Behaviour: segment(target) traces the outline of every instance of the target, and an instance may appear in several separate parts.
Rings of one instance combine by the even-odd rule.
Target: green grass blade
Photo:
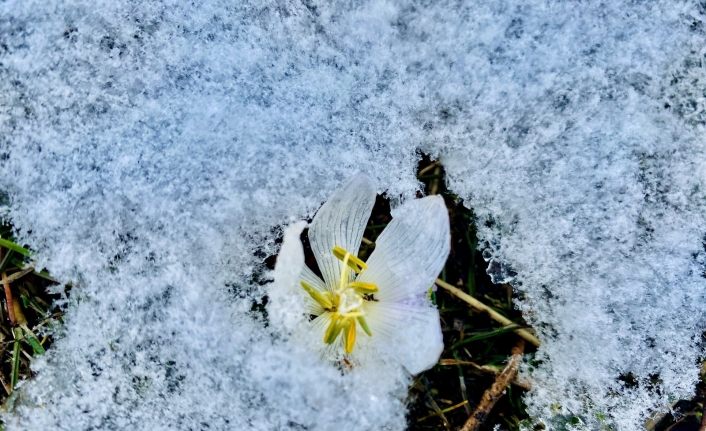
[[[41,355],[45,353],[45,350],[36,336],[29,328],[23,325],[22,328],[24,332],[24,339],[32,348],[35,355]]]
[[[11,388],[13,391],[18,382],[20,361],[20,339],[22,338],[22,334],[21,330],[17,329],[13,329],[13,334],[15,338],[13,345],[12,358],[11,381]]]
[[[0,237],[0,246],[13,251],[22,255],[29,258],[31,254],[29,250],[19,245],[12,241]]]
[[[450,350],[452,351],[464,345],[477,341],[486,339],[491,338],[502,335],[506,333],[511,332],[520,327],[519,325],[514,324],[492,330],[488,331],[478,332],[468,337],[467,337],[451,346]]]

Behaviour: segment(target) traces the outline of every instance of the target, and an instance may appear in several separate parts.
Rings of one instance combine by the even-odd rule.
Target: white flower
[[[365,228],[376,197],[376,192],[368,177],[358,174],[351,179],[326,202],[317,213],[309,228],[308,237],[323,280],[304,264],[303,248],[299,237],[306,224],[301,221],[287,228],[275,269],[274,282],[270,289],[270,311],[282,324],[294,326],[290,329],[293,334],[314,334],[308,338],[329,359],[345,359],[365,366],[381,359],[397,361],[414,375],[435,365],[443,349],[443,343],[438,311],[428,300],[427,294],[445,263],[450,249],[449,219],[443,198],[435,196],[409,201],[393,212],[393,219],[377,239],[375,248],[366,263],[357,257]],[[301,316],[316,316],[309,320]]]

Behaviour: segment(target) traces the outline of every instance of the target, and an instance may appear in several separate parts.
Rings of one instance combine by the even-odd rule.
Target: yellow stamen
[[[362,315],[357,317],[357,320],[363,330],[368,336],[372,336],[372,333],[369,327],[365,318]]]
[[[349,287],[354,289],[358,292],[363,294],[370,293],[375,293],[379,290],[377,286],[373,283],[357,281],[352,281],[354,282],[349,283]]]
[[[335,246],[332,250],[333,253],[336,258],[344,262],[344,265],[346,265],[356,273],[359,273],[366,269],[367,269],[367,265],[360,259],[343,248],[339,246]],[[346,255],[348,257],[346,260]]]
[[[332,344],[337,338],[346,323],[346,319],[342,319],[338,314],[334,314],[331,316],[331,320],[324,335],[324,342],[327,344]]]
[[[320,306],[326,310],[332,310],[334,305],[330,298],[330,294],[327,292],[322,292],[318,290],[308,283],[302,280],[300,283],[301,287],[309,294],[311,298],[315,300]]]
[[[355,344],[356,338],[356,327],[355,320],[351,319],[346,319],[347,323],[345,327],[344,337],[344,349],[347,354],[350,354],[353,350]]]
[[[365,301],[375,300],[369,296],[379,291],[377,284],[367,282],[355,281],[356,275],[367,269],[365,262],[339,246],[335,246],[332,251],[335,257],[342,262],[339,284],[331,290],[322,291],[305,281],[300,281],[301,286],[317,304],[321,306],[329,319],[323,338],[324,344],[333,344],[341,335],[345,355],[351,354],[355,346],[358,324],[368,336],[372,336],[372,332],[365,318],[364,305]],[[352,276],[351,271],[355,272]]]

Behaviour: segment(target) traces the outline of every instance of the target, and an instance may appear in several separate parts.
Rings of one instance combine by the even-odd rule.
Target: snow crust
[[[312,213],[354,171],[366,172],[397,202],[413,197],[418,187],[414,174],[419,149],[441,158],[449,174],[448,184],[478,215],[481,240],[497,281],[512,281],[523,299],[521,307],[544,341],[538,365],[525,371],[536,381],[528,400],[532,415],[558,427],[566,417],[577,415],[588,430],[607,424],[622,430],[639,429],[649,414],[691,394],[703,345],[705,195],[703,6],[673,1],[554,2],[550,1],[446,2],[231,2],[48,2],[11,0],[0,2],[0,189],[9,197],[8,215],[53,274],[75,284],[61,337],[37,367],[38,377],[25,385],[15,411],[4,415],[10,429],[403,429],[407,375],[385,364],[370,372],[344,375],[282,339],[276,328],[266,326],[258,313],[269,277],[261,258],[276,253],[281,227]],[[638,385],[624,384],[628,373]]]

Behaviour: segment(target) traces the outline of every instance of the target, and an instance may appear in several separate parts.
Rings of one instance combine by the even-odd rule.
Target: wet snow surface
[[[305,349],[289,344],[281,329],[263,325],[255,311],[265,292],[262,257],[275,253],[282,226],[311,214],[346,177],[358,170],[368,173],[398,202],[414,196],[418,149],[441,159],[448,171],[449,185],[478,214],[481,239],[498,279],[512,280],[523,299],[521,306],[544,340],[536,368],[526,370],[536,382],[528,401],[532,415],[549,422],[577,414],[589,429],[604,420],[622,430],[636,430],[650,413],[693,391],[704,326],[704,240],[706,207],[703,128],[706,121],[703,6],[673,2],[555,2],[551,1],[449,2],[371,2],[353,7],[349,2],[225,1],[203,5],[75,1],[53,6],[44,1],[0,1],[0,187],[9,203],[9,216],[40,259],[58,278],[75,283],[63,334],[37,368],[38,377],[24,386],[16,411],[4,415],[10,429],[324,429],[404,429],[406,375],[390,364],[344,376]],[[619,377],[627,375],[638,381],[628,388]]]

